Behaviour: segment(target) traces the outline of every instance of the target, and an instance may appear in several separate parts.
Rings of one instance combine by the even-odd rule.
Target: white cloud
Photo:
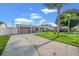
[[[43,22],[47,20],[43,19],[41,20],[39,20]]]
[[[49,24],[53,26],[53,27],[57,27],[58,26],[54,23],[47,23]]]
[[[54,12],[58,12],[57,11],[56,9],[51,9],[45,8],[40,10],[46,14]]]
[[[44,23],[44,22],[47,20],[44,19],[40,20],[39,25]]]
[[[30,23],[35,21],[29,19],[23,18],[17,18],[16,20],[15,18],[15,23],[21,24],[21,23],[25,22]]]
[[[31,15],[30,19],[41,19],[42,17],[35,13],[31,13]]]
[[[29,18],[34,19],[39,19],[43,17],[39,16],[32,16]]]
[[[34,16],[39,15],[36,13],[32,13],[29,15]]]
[[[15,24],[22,24],[22,22],[15,22]]]

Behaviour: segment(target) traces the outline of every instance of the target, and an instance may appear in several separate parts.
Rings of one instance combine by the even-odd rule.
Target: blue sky
[[[55,9],[48,10],[46,6],[41,3],[5,3],[3,4],[4,3],[0,4],[0,21],[1,21],[5,22],[8,26],[12,26],[12,24],[23,24],[36,25],[49,23],[53,23],[51,24],[55,23],[55,22],[57,15],[57,10]],[[74,8],[79,9],[79,4],[69,4],[65,5],[62,9],[62,11],[72,8]]]

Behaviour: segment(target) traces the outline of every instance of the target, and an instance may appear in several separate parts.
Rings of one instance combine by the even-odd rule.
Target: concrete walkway
[[[12,35],[3,53],[2,52],[2,56],[38,56],[39,55],[36,49],[31,42],[28,41],[26,37],[26,39],[20,35]]]
[[[41,57],[42,56],[79,56],[79,52],[78,54],[79,49],[79,48],[78,48],[74,46],[68,45],[66,44],[53,41],[49,41],[48,39],[42,38],[32,34],[27,34],[25,35],[21,35],[27,40],[28,39],[31,43],[32,41],[32,45],[33,43],[36,47]]]

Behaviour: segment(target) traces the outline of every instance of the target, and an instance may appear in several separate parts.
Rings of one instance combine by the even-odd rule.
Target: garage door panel
[[[30,29],[26,28],[28,29],[21,28],[23,29],[20,29],[20,33],[22,34],[26,34],[30,33]]]

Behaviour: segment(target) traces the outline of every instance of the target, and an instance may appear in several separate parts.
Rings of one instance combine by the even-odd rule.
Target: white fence
[[[6,35],[17,34],[17,29],[15,28],[8,28],[0,30],[0,35]]]

